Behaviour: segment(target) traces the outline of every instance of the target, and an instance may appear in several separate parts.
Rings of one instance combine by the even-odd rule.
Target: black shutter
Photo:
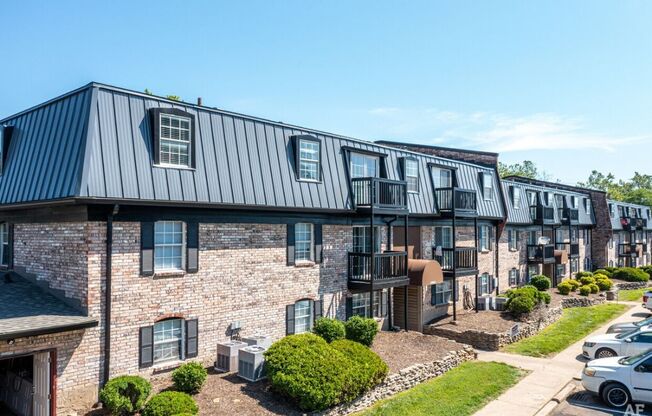
[[[323,316],[322,305],[322,301],[320,300],[316,300],[313,302],[314,320],[314,321]]]
[[[156,165],[160,164],[160,109],[154,108],[150,110],[150,117],[151,121],[150,126],[151,126],[152,150],[153,161]]]
[[[8,222],[7,227],[8,239],[6,264],[9,269],[13,269],[14,265],[14,254],[13,256],[14,248],[14,224]]]
[[[186,329],[185,338],[186,336],[185,353],[185,357],[188,358],[198,357],[198,319],[185,320]]]
[[[141,327],[139,335],[139,364],[140,368],[152,366],[153,362],[153,326],[148,326],[146,327]]]
[[[348,297],[347,299],[346,297],[346,313],[345,311],[346,320],[347,320],[353,315],[352,308],[353,310],[353,305],[352,301],[353,301],[352,297]]]
[[[287,227],[287,265],[290,266],[295,264],[295,224],[288,224]]]
[[[322,224],[313,224],[314,236],[314,259],[315,263],[321,263],[322,261]]]
[[[294,334],[295,330],[295,307],[294,303],[286,306],[286,335],[290,335]]]
[[[192,222],[187,224],[186,228],[187,230],[187,273],[196,273],[198,270],[198,260],[199,240],[199,236],[198,223]]]
[[[154,274],[154,222],[141,222],[141,275],[146,276],[150,276]]]
[[[487,226],[488,232],[488,250],[491,251],[493,250],[494,238],[494,227],[492,226]]]

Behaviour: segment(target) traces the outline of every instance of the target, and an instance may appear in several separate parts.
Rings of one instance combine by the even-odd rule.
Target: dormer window
[[[514,209],[520,209],[521,196],[521,192],[520,188],[516,187],[512,187],[512,201]]]
[[[419,175],[418,164],[417,160],[413,159],[405,158],[404,161],[404,179],[407,183],[407,191],[413,193],[419,193]]]
[[[320,164],[321,156],[320,147],[320,142],[316,140],[299,137],[298,142],[298,152],[299,180],[312,181],[320,181]]]
[[[483,196],[485,200],[492,200],[493,198],[493,179],[491,174],[486,172],[485,171],[482,175],[482,182]]]
[[[585,212],[588,216],[589,215],[591,214],[591,202],[588,198],[584,198],[584,202]]]
[[[379,169],[379,157],[365,154],[352,152],[350,155],[350,174],[351,178],[378,177]]]
[[[609,204],[609,209],[610,217],[613,218],[615,214],[614,207],[614,205],[613,204]]]
[[[537,197],[536,192],[532,191],[528,191],[526,192],[528,201],[530,206],[533,206],[537,204]]]
[[[577,209],[578,207],[578,198],[576,196],[572,196],[570,197],[571,203],[571,205],[573,209]]]
[[[154,160],[155,165],[162,167],[181,168],[194,168],[194,115],[178,109],[170,108],[156,108],[150,110],[152,115],[153,146]]]

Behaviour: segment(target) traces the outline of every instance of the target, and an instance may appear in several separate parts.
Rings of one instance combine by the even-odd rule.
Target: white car
[[[629,356],[639,354],[648,351],[652,346],[652,326],[646,326],[629,332],[621,333],[614,333],[594,336],[587,339],[583,345],[583,356],[589,359],[595,359],[619,356]]]
[[[644,293],[643,298],[643,306],[647,309],[651,311],[652,311],[652,291],[648,291]]]
[[[623,407],[631,401],[638,403],[652,403],[652,349],[644,353],[627,357],[613,357],[594,360],[589,362],[584,369],[582,375],[582,385],[588,391],[598,395],[609,405],[615,407]]]

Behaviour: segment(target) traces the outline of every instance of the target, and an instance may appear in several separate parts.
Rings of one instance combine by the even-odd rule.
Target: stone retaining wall
[[[601,296],[593,298],[586,297],[576,298],[574,297],[564,298],[561,303],[563,308],[580,307],[585,307],[597,305],[605,303],[606,297]]]
[[[433,362],[422,364],[416,364],[399,371],[399,372],[388,375],[384,382],[352,402],[340,405],[321,413],[322,416],[339,416],[346,415],[360,411],[370,406],[376,402],[394,395],[398,393],[409,389],[425,381],[441,375],[467,361],[475,359],[477,355],[473,348],[467,345],[463,349],[456,351],[450,351],[448,355],[441,359]]]
[[[614,285],[616,289],[621,290],[628,290],[645,288],[649,286],[651,282],[647,281],[649,282],[632,282],[618,283]]]

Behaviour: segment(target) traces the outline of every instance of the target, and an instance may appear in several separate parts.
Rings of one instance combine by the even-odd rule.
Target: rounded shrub
[[[595,270],[594,275],[602,274],[608,277],[612,277],[612,272],[606,269],[603,268]]]
[[[587,285],[586,285],[579,287],[579,291],[580,295],[584,296],[588,296],[591,292],[591,288]]]
[[[592,284],[596,282],[596,279],[592,276],[583,276],[579,278],[580,283],[583,285],[587,285]]]
[[[551,281],[547,276],[543,275],[536,275],[531,277],[530,284],[531,285],[535,287],[540,291],[544,291],[550,288],[551,286]]]
[[[182,365],[172,373],[172,378],[176,390],[191,394],[195,394],[199,392],[205,381],[208,375],[207,370],[199,363],[195,362],[191,362]]]
[[[594,276],[593,275],[593,273],[589,271],[580,271],[575,274],[575,278],[580,281],[582,277]]]
[[[112,415],[128,415],[136,413],[142,409],[151,391],[151,384],[143,378],[138,376],[119,376],[108,381],[99,393],[99,398],[106,408],[110,411]]]
[[[590,289],[591,293],[596,294],[600,292],[600,289],[598,285],[594,283],[590,284],[588,286]]]
[[[600,290],[605,291],[609,290],[613,287],[613,282],[609,278],[604,275],[595,275],[601,277],[596,278],[596,283]]]
[[[351,400],[383,381],[387,375],[388,371],[388,367],[384,361],[375,353],[370,349],[359,343],[349,340],[337,340],[332,343],[331,347],[345,355],[351,362],[350,375],[347,379],[344,389],[344,400],[347,401]]]
[[[612,278],[618,279],[630,282],[645,282],[650,279],[650,275],[644,271],[640,269],[629,267],[624,267],[618,269],[612,273]]]
[[[358,342],[366,346],[371,346],[378,331],[378,323],[372,318],[365,318],[358,316],[352,316],[345,324],[346,339]]]
[[[538,296],[538,300],[541,302],[542,300],[546,305],[550,304],[551,300],[551,296],[549,293],[545,292],[539,292]]]
[[[614,267],[608,266],[610,267],[604,267],[604,271],[605,270],[613,274],[617,269],[618,271],[618,267]]]
[[[313,332],[325,340],[330,343],[337,340],[344,339],[346,334],[345,329],[344,323],[341,321],[336,319],[321,317],[316,320],[314,325]]]
[[[187,414],[196,415],[198,412],[198,407],[193,398],[186,393],[173,391],[165,391],[154,396],[147,404],[142,412],[142,416],[172,416],[180,414]]]
[[[533,297],[527,296],[518,296],[508,301],[509,305],[508,304],[507,309],[511,312],[517,314],[523,314],[531,312],[534,308],[536,303]]]
[[[582,285],[578,280],[574,279],[568,279],[570,280],[566,280],[572,287],[572,291],[576,291],[578,288],[582,286]]]
[[[558,283],[557,289],[561,295],[569,295],[573,289],[573,285],[567,281],[564,281],[559,284]]]

